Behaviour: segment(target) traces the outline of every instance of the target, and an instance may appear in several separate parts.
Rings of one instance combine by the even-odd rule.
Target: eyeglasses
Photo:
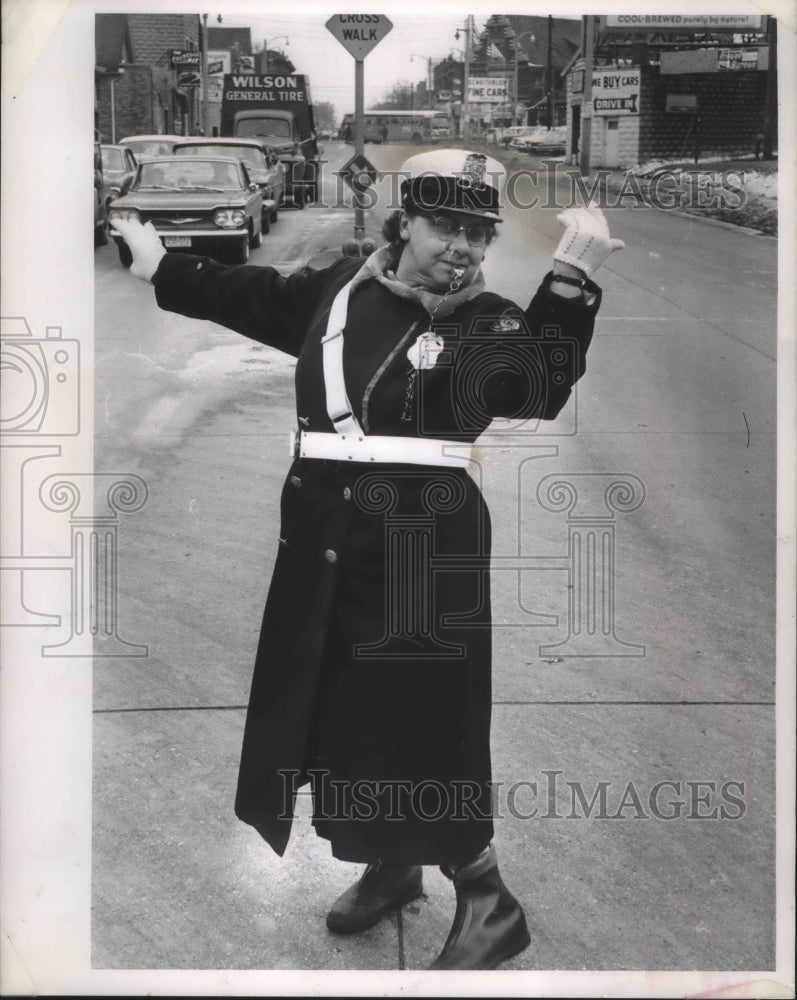
[[[483,223],[472,223],[465,226],[458,225],[457,221],[447,216],[433,215],[428,218],[436,237],[444,242],[453,242],[458,236],[460,232],[464,231],[468,244],[473,247],[482,248],[488,244],[494,235],[494,226]]]

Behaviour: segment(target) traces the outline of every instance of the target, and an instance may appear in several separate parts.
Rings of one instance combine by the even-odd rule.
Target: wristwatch
[[[579,278],[572,276],[553,272],[549,283],[560,282],[578,287],[583,291],[588,280],[586,276]]]

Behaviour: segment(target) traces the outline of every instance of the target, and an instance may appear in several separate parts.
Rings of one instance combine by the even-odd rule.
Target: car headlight
[[[224,228],[238,228],[244,225],[245,221],[245,213],[241,210],[219,209],[214,214],[214,223],[218,226]]]
[[[113,223],[118,220],[121,221],[136,221],[140,222],[141,219],[140,214],[136,209],[111,209],[109,213],[109,221]]]

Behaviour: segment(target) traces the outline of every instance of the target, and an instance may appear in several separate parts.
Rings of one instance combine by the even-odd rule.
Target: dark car
[[[174,144],[173,155],[210,156],[236,157],[245,163],[251,180],[258,185],[263,196],[263,209],[262,226],[264,234],[269,232],[271,223],[276,222],[278,218],[278,206],[284,201],[285,183],[285,168],[273,155],[266,152],[259,142],[232,138],[201,139],[197,138]]]
[[[108,214],[110,202],[106,195],[101,151],[99,143],[94,142],[94,151],[93,185],[94,193],[94,246],[105,246],[108,241]]]
[[[121,145],[101,144],[102,167],[105,186],[112,200],[125,193],[135,174],[137,164],[135,156],[129,148]]]
[[[238,159],[215,157],[190,157],[182,155],[144,160],[140,162],[128,193],[112,203],[110,214],[111,226],[116,218],[137,218],[143,223],[152,222],[166,249],[198,251],[214,257],[227,256],[227,250],[238,263],[248,260],[250,248],[260,247],[262,239],[262,195],[259,188],[249,177],[246,166]],[[123,266],[130,266],[132,259],[128,246],[120,237],[114,236]]]
[[[119,144],[130,149],[139,161],[141,158],[170,155],[175,143],[184,141],[188,136],[164,135],[142,135],[129,136],[119,140]]]

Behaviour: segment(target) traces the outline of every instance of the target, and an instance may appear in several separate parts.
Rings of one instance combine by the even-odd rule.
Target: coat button
[[[351,500],[352,492],[350,488],[346,486],[343,491],[343,495],[344,499],[348,501]]]
[[[297,488],[301,487],[302,481],[300,477],[293,474],[290,478],[291,485]]]
[[[330,563],[336,563],[338,557],[336,552],[332,549],[327,549],[324,554],[326,560]]]

